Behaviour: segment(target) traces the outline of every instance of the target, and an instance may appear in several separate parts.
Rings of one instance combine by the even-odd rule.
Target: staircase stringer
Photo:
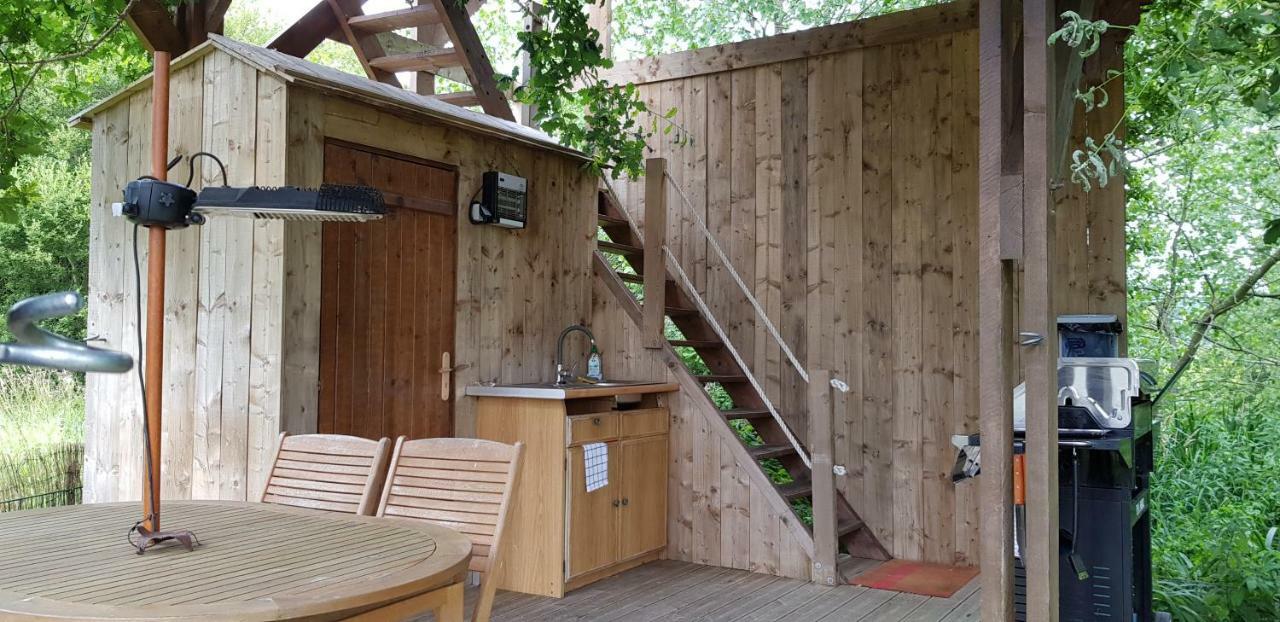
[[[812,559],[814,552],[813,536],[808,529],[795,515],[793,509],[747,449],[735,431],[724,418],[703,387],[684,365],[678,354],[670,344],[664,341],[660,349],[653,350],[672,373],[683,390],[684,403],[693,404],[695,412],[708,423],[708,429],[713,430],[722,442],[722,448],[729,447],[738,465],[749,465],[754,468],[744,468],[754,488],[763,495],[770,508],[779,518],[807,556]],[[642,309],[599,251],[593,251],[593,270],[596,277],[602,281],[614,296],[615,300],[638,329],[642,323]]]

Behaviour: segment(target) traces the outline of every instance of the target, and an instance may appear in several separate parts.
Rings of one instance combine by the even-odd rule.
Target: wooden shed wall
[[[266,467],[280,427],[280,357],[282,338],[282,245],[286,224],[238,219],[213,219],[206,225],[168,234],[165,324],[165,366],[162,493],[170,498],[245,499],[252,479]],[[211,53],[179,67],[172,75],[170,110],[170,153],[214,152],[225,162],[231,185],[280,185],[284,183],[285,84],[223,53]],[[147,87],[100,113],[93,121],[93,160],[90,226],[89,333],[102,336],[110,346],[136,355],[138,329],[132,259],[132,224],[110,214],[126,182],[149,173],[151,93]],[[100,502],[139,498],[143,487],[143,441],[138,381],[135,375],[89,374],[86,389],[86,500]],[[216,167],[206,159],[194,187],[222,183]],[[139,236],[142,274],[147,271],[146,232]],[[172,171],[173,179],[185,182],[185,165]]]
[[[669,159],[671,174],[801,361],[810,368],[825,367],[851,385],[851,393],[837,396],[836,461],[849,469],[837,484],[895,557],[957,564],[977,564],[977,502],[974,482],[950,483],[949,472],[955,457],[950,435],[977,432],[977,30],[949,33],[722,72],[681,76],[639,86],[653,110],[677,109],[673,134],[658,134],[650,145],[654,154]],[[669,195],[668,242],[737,346],[795,431],[805,435],[805,388],[682,207],[679,192]],[[1070,294],[1058,298],[1062,313],[1102,312],[1124,314],[1123,184],[1087,195],[1068,187],[1058,197],[1058,245],[1064,250],[1058,277]],[[1077,123],[1076,139],[1116,122],[1118,91],[1113,90],[1113,105]],[[629,213],[643,220],[643,181],[618,185]],[[713,487],[715,477],[673,464],[672,476],[694,489]],[[724,513],[723,490],[719,500],[694,496],[695,512]],[[693,139],[683,146],[671,138],[683,132]],[[652,71],[655,61],[640,61],[636,66]],[[732,53],[753,57],[744,47]]]
[[[454,392],[456,434],[474,434],[473,401],[458,394],[465,385],[486,381],[511,382],[545,380],[552,376],[555,340],[560,328],[589,320],[591,304],[590,255],[595,228],[595,182],[574,159],[434,122],[392,115],[366,103],[289,84],[216,49],[175,69],[171,86],[170,153],[214,152],[226,163],[231,185],[319,185],[323,171],[323,146],[326,136],[456,166],[460,177]],[[167,498],[253,499],[259,494],[278,432],[315,432],[317,407],[321,241],[319,224],[215,218],[206,225],[169,233],[166,293],[166,358],[163,484]],[[149,172],[150,90],[145,88],[94,116],[89,329],[114,347],[137,353],[131,254],[131,224],[110,214],[126,182]],[[136,376],[89,375],[87,391],[86,499],[97,502],[136,499],[142,494],[142,435]],[[530,178],[530,226],[522,232],[470,225],[463,206],[479,186],[481,172],[497,168]],[[222,183],[214,164],[202,159],[202,177],[193,186]],[[142,272],[146,271],[146,232],[142,232]],[[186,166],[178,166],[172,177],[185,182]],[[585,345],[573,343],[571,353],[585,357]]]
[[[429,160],[457,168],[459,175],[455,352],[455,435],[474,436],[474,399],[460,395],[465,386],[485,382],[511,383],[545,381],[553,377],[556,337],[566,325],[588,323],[591,311],[591,254],[595,232],[595,180],[574,159],[432,122],[401,117],[353,100],[322,94],[299,87],[290,89],[290,127],[299,129],[291,133],[289,163],[290,184],[317,185],[322,174],[323,141],[326,137]],[[529,179],[529,223],[525,230],[512,230],[469,224],[465,207],[487,170],[511,171]],[[310,392],[300,398],[314,398],[312,379],[319,341],[305,341],[317,332],[298,331],[299,342],[289,348],[297,365],[289,367],[289,375],[303,370],[308,381],[297,384]],[[301,296],[311,301],[297,319],[304,324],[318,323],[318,283]],[[319,234],[298,241],[307,256],[319,256]],[[567,356],[586,357],[586,347],[580,339],[571,341]],[[308,268],[288,262],[290,271],[309,284]]]

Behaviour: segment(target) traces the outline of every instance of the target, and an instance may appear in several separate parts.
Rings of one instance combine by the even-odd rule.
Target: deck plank
[[[492,616],[493,622],[607,622],[777,622],[784,619],[829,622],[972,622],[979,619],[979,592],[976,580],[950,598],[934,598],[847,585],[827,587],[803,581],[738,570],[665,560],[653,562],[574,591],[559,599],[498,591]],[[476,588],[469,587],[467,603],[468,619],[474,602]]]

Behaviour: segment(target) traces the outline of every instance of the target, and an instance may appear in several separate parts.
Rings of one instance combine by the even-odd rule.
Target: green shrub
[[[1280,418],[1273,408],[1278,396],[1274,390],[1223,392],[1215,398],[1199,398],[1195,407],[1176,406],[1161,420],[1161,436],[1151,496],[1156,607],[1171,612],[1175,620],[1280,620],[1280,499]]]

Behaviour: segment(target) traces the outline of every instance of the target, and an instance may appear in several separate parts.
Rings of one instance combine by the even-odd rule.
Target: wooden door
[[[591,492],[586,492],[586,480],[583,448],[579,446],[571,447],[567,450],[568,508],[566,527],[567,579],[610,565],[618,560],[618,524],[617,515],[621,497],[619,477],[619,442],[607,442],[609,459],[608,464],[608,485]]]
[[[667,464],[667,435],[625,439],[620,444],[620,456],[621,502],[619,524],[619,559],[623,560],[665,546],[666,542]]]
[[[431,163],[332,142],[325,148],[324,177],[326,183],[368,185],[382,190],[389,206],[386,218],[368,223],[325,223],[323,227],[320,370],[318,428],[321,433],[347,434],[369,438],[405,436],[416,438],[453,436],[451,373],[444,361],[453,351],[456,250],[456,172]]]

